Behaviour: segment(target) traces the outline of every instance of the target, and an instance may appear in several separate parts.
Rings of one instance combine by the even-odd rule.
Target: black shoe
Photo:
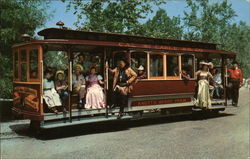
[[[117,119],[121,119],[123,115],[122,113],[119,113],[117,117]]]
[[[114,103],[113,105],[110,106],[111,109],[113,109],[117,107]]]
[[[58,110],[54,107],[53,107],[50,109],[53,113],[58,114]]]
[[[84,105],[82,103],[78,103],[77,108],[80,109],[84,109]]]

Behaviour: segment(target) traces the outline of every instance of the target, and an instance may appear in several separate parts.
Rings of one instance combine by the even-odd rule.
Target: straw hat
[[[144,69],[144,68],[141,64],[138,69],[138,71],[143,71]]]
[[[204,65],[208,64],[204,61],[199,62],[200,65]]]
[[[214,65],[210,62],[208,63],[203,61],[198,64],[203,65],[211,66],[211,64]]]
[[[78,64],[77,63],[74,67],[75,70],[77,66],[78,67],[79,67],[82,73],[83,69],[82,65]]]
[[[55,76],[57,79],[58,74],[63,74],[64,76],[64,71],[63,70],[59,70],[56,72],[56,76]]]
[[[215,67],[214,66],[212,62],[209,62],[208,64],[210,67],[211,68]]]

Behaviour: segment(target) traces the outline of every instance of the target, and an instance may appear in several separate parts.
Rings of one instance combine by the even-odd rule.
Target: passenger
[[[118,119],[120,119],[123,115],[124,111],[124,107],[127,106],[128,94],[129,93],[132,91],[132,83],[135,82],[137,75],[129,66],[129,64],[125,59],[121,59],[119,62],[119,66],[114,69],[109,69],[110,72],[114,74],[113,79],[113,86],[115,98],[116,99],[115,106],[119,106],[120,108],[119,114],[117,118]],[[107,65],[106,67],[108,67]]]
[[[55,80],[56,89],[61,99],[61,100],[63,107],[63,111],[66,112],[66,106],[67,100],[69,95],[67,90],[68,86],[68,84],[66,80],[65,81],[64,72],[63,70],[58,70],[56,73],[56,82]]]
[[[57,80],[56,79],[56,75],[57,69],[56,67],[51,67],[52,77],[53,81]]]
[[[181,73],[181,75],[182,79],[186,80],[190,80],[190,76],[186,70],[184,68]]]
[[[209,90],[209,79],[212,79],[213,77],[209,71],[208,70],[209,64],[205,62],[201,62],[200,65],[202,65],[202,69],[196,72],[196,74],[198,78],[198,89],[197,100],[195,101],[195,105],[202,108],[207,108],[211,107],[211,102]]]
[[[86,60],[86,58],[83,54],[79,54],[78,56],[78,60],[77,64],[80,64],[83,68],[83,72],[82,72],[84,76],[86,76],[88,72],[87,71],[90,67],[92,63],[88,60]]]
[[[37,79],[38,76],[36,75],[38,75],[36,70],[32,70],[34,71],[31,71],[31,73],[30,77],[33,79]]]
[[[59,94],[56,92],[54,82],[52,79],[52,73],[50,71],[46,70],[44,74],[43,85],[43,97],[45,100],[46,104],[47,104],[49,109],[55,113],[56,113],[57,115],[58,111],[56,107],[63,105],[61,103]]]
[[[213,81],[213,77],[210,81],[209,79],[209,85],[210,97],[213,98],[214,93],[215,89],[213,85],[214,84]],[[212,62],[208,62],[208,70],[210,73],[211,75],[214,67],[214,66]]]
[[[230,72],[230,80],[232,84],[232,88],[230,89],[232,89],[230,93],[231,93],[232,100],[232,104],[233,106],[237,106],[238,104],[239,93],[239,89],[242,85],[243,80],[242,73],[241,69],[239,69],[238,64],[235,60],[232,64],[233,64],[233,69],[227,69],[228,72]]]
[[[72,76],[72,82],[74,90],[72,90],[76,93],[78,93],[79,97],[78,107],[79,109],[83,108],[84,110],[84,106],[85,100],[84,102],[85,97],[86,89],[85,91],[86,83],[84,76],[80,73],[83,71],[83,67],[79,64],[76,64],[75,67],[75,71]]]
[[[91,67],[90,72],[90,76],[89,74],[86,78],[87,87],[86,100],[85,108],[88,109],[98,109],[105,108],[104,94],[103,91],[102,87],[100,85],[104,84],[104,82],[102,82],[103,79],[101,75],[97,75],[97,72],[96,67]]]
[[[215,95],[213,95],[217,98],[220,98],[221,97],[221,93],[223,88],[221,76],[221,73],[218,72],[218,69],[214,68],[212,69],[213,81],[213,86],[215,91]]]
[[[208,63],[209,66],[208,66],[210,73],[211,73],[214,67],[213,63],[211,62]]]
[[[141,64],[138,69],[138,74],[137,79],[146,79],[147,77],[145,70],[144,72],[144,68]]]
[[[198,70],[201,70],[203,66],[203,63],[205,63],[205,60],[200,60]]]

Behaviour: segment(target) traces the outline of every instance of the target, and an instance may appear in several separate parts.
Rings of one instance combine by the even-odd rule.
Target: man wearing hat
[[[86,82],[84,77],[81,73],[83,72],[83,68],[80,64],[76,64],[74,67],[74,71],[75,70],[72,77],[73,91],[77,93],[78,93],[79,97],[78,108],[84,108],[84,101],[86,92],[85,88],[86,86]]]
[[[242,70],[238,68],[238,64],[235,60],[232,64],[233,64],[233,69],[227,69],[227,70],[230,74],[230,80],[232,84],[232,91],[230,92],[231,94],[232,100],[232,104],[233,106],[237,106],[238,104],[239,93],[239,89],[242,85],[243,81],[242,74]]]
[[[138,74],[137,79],[146,79],[147,78],[146,74],[144,70],[144,68],[141,64],[138,69]]]
[[[78,60],[77,64],[80,64],[81,65],[83,69],[82,73],[86,76],[88,71],[89,70],[91,65],[94,65],[87,59],[85,58],[87,57],[82,54],[79,54],[78,56]]]

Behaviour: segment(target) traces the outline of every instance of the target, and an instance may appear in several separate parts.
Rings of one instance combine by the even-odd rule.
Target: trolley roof
[[[184,40],[171,39],[161,38],[146,37],[144,36],[130,35],[114,33],[94,32],[90,31],[78,30],[63,29],[57,28],[49,28],[39,31],[37,35],[44,36],[44,39],[63,39],[80,40],[84,40],[103,41],[118,42],[129,43],[150,44],[163,45],[179,47],[199,48],[208,49],[216,49],[217,44],[213,43],[203,42]]]
[[[94,32],[90,31],[74,30],[63,28],[47,28],[40,31],[37,34],[44,37],[44,40],[33,40],[15,45],[12,47],[16,47],[29,44],[58,44],[81,45],[93,45],[100,46],[121,47],[138,49],[153,50],[161,50],[177,52],[184,52],[203,53],[224,54],[230,56],[234,56],[237,54],[229,51],[221,50],[217,50],[217,44],[213,43],[203,42],[184,40],[173,39],[157,38],[148,37],[132,35],[120,34],[114,33]]]

